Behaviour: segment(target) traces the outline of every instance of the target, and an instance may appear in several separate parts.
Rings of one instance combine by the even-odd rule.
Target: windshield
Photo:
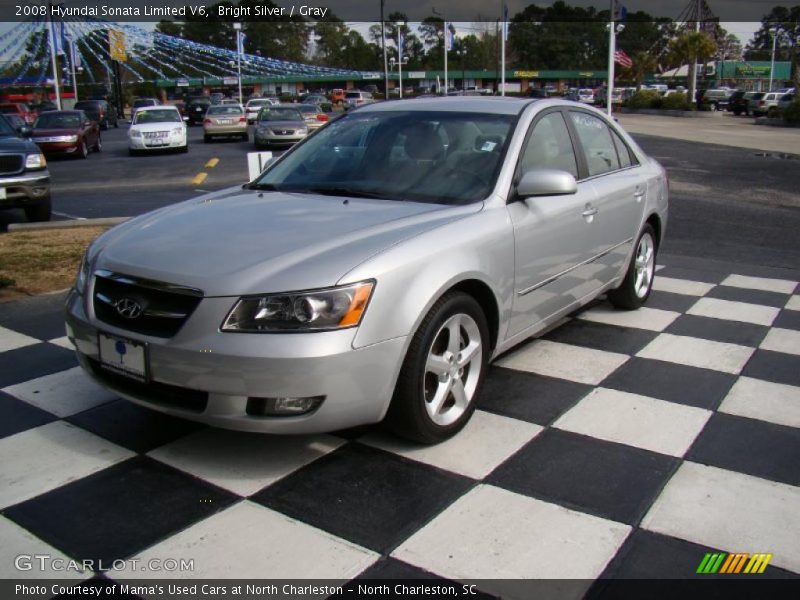
[[[134,116],[133,124],[141,124],[165,122],[182,122],[182,119],[178,111],[173,109],[158,109],[154,110],[137,111]]]
[[[5,117],[0,117],[0,136],[15,136],[16,132],[10,124]]]
[[[346,98],[359,98],[361,97],[361,93],[359,92],[349,92],[346,94]]]
[[[287,107],[265,106],[260,112],[258,116],[258,121],[303,121],[303,118],[300,112],[294,107]]]
[[[248,101],[247,106],[249,108],[262,106],[268,103],[268,99],[259,99],[255,100],[252,100]]]
[[[299,104],[296,108],[302,113],[315,113],[322,112],[320,108],[316,105],[312,104]]]
[[[207,115],[224,115],[226,114],[239,115],[242,113],[242,109],[237,105],[215,105],[217,106],[212,106],[207,110]]]
[[[80,128],[81,119],[77,113],[44,113],[35,121],[34,128],[41,129],[76,129]]]
[[[322,128],[266,172],[252,186],[263,189],[449,204],[465,204],[486,198],[493,188],[501,163],[513,116],[492,114],[428,111],[382,111],[347,115]]]
[[[16,114],[18,111],[16,105],[0,105],[0,113],[7,114]]]

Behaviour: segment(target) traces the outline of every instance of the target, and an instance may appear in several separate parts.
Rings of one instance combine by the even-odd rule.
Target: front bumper
[[[0,199],[0,208],[22,208],[35,205],[45,201],[50,197],[50,173],[46,170],[36,171],[34,175],[22,175],[7,177],[0,177],[0,187],[5,189],[4,199]]]
[[[134,150],[161,150],[179,148],[183,147],[187,145],[187,141],[185,136],[170,136],[159,140],[163,142],[162,144],[154,145],[152,139],[142,137],[140,138],[129,137],[129,149]]]
[[[102,322],[95,317],[91,306],[85,307],[84,298],[73,291],[68,296],[66,306],[67,334],[76,348],[79,362],[89,375],[125,398],[154,410],[223,428],[247,431],[294,434],[324,432],[380,421],[388,408],[402,360],[406,338],[397,338],[359,349],[351,346],[357,329],[317,333],[265,334],[221,333],[218,328],[236,298],[204,298],[177,334],[168,340],[130,333]],[[125,385],[125,377],[97,378],[98,331],[146,343],[151,384]],[[247,413],[248,398],[306,397],[324,396],[325,400],[313,413],[297,416],[254,416]],[[176,386],[178,395],[202,396],[202,402],[190,408],[180,402],[167,402],[155,389]]]
[[[257,144],[270,145],[291,145],[302,141],[307,135],[307,133],[287,135],[275,134],[269,131],[263,131],[255,130],[254,139]]]
[[[75,142],[36,142],[42,153],[49,156],[56,155],[70,155],[77,152],[81,144],[80,140]]]
[[[222,125],[204,125],[204,135],[215,136],[231,136],[235,135],[239,136],[248,132],[247,123],[238,123],[240,124]]]

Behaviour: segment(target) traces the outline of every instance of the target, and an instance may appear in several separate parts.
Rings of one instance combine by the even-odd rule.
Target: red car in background
[[[36,115],[25,103],[2,103],[0,106],[0,114],[19,115],[27,124],[31,124],[35,121]]]
[[[99,124],[95,121],[89,119],[85,112],[78,110],[69,111],[49,111],[41,114],[34,123],[32,135],[32,139],[46,155],[68,155],[86,158],[90,150],[98,152],[102,149]]]

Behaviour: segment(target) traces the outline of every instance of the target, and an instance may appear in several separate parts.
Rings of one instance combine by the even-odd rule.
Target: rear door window
[[[609,129],[601,119],[587,113],[576,111],[570,111],[570,117],[578,135],[579,141],[586,158],[589,176],[594,176],[613,171],[621,168],[616,148]]]

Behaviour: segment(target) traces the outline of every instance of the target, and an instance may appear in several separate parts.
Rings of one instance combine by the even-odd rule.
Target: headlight
[[[182,127],[177,127],[172,130],[172,134],[175,135],[179,135],[183,134],[184,130]]]
[[[89,278],[88,248],[81,261],[78,271],[75,284],[75,289],[78,294],[83,295],[87,283]]]
[[[26,169],[42,169],[46,167],[46,160],[43,154],[29,154],[26,159],[25,166]]]
[[[308,132],[308,128],[304,126],[305,127],[301,127],[297,130],[298,132],[299,133],[306,133]]]
[[[357,326],[360,322],[374,287],[373,280],[339,287],[312,291],[277,294],[240,298],[223,323],[221,331],[240,332],[256,332],[319,331],[340,329]]]
[[[62,141],[73,143],[78,141],[78,135],[71,135],[67,136],[62,136]]]
[[[129,136],[133,138],[138,138],[142,137],[142,134],[140,130],[136,129],[132,129],[130,130],[129,131]]]

